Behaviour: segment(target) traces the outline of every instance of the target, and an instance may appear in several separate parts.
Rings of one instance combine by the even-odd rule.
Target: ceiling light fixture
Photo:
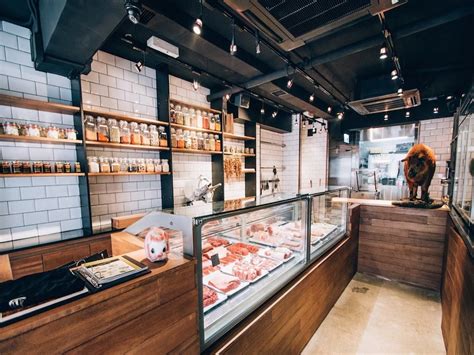
[[[303,119],[303,128],[306,128],[306,119]]]
[[[291,89],[291,88],[293,85],[293,78],[289,78],[287,82],[287,88],[290,89]]]
[[[384,44],[380,49],[380,54],[379,58],[382,60],[386,59],[388,56],[388,51],[386,46]]]
[[[337,115],[337,117],[340,121],[341,119],[342,121],[344,114],[343,112],[339,112]]]
[[[193,82],[193,88],[196,92],[198,90],[200,85],[198,80],[196,79],[194,79]]]
[[[391,79],[394,80],[398,79],[398,73],[396,69],[395,69],[391,71]]]
[[[261,52],[260,41],[259,37],[259,33],[257,30],[255,38],[256,42],[256,54],[260,54]]]
[[[235,23],[236,22],[232,21],[232,38],[230,46],[230,53],[233,57],[237,51],[237,45],[235,43]]]
[[[406,111],[405,113],[405,117],[408,118],[410,117],[410,111]]]
[[[390,115],[386,114],[384,116],[384,121],[388,121],[389,116]]]
[[[223,96],[225,97],[223,97],[225,101],[228,101],[229,100],[231,95],[228,93]]]
[[[440,113],[439,112],[439,108],[438,107],[434,107],[433,109],[433,113],[436,114]]]
[[[315,97],[314,93],[312,93],[309,97],[309,101],[312,102],[313,102]]]
[[[333,112],[332,111],[332,107],[330,106],[328,106],[327,111],[329,113]]]
[[[446,100],[450,100],[454,98],[453,97],[452,95],[448,95],[446,98]]]
[[[136,0],[126,0],[124,5],[126,10],[127,15],[129,19],[133,24],[137,24],[139,23],[142,12],[142,10],[140,2]]]
[[[400,87],[397,91],[397,95],[400,97],[404,96],[403,95],[403,89],[401,88]]]
[[[262,115],[265,114],[264,103],[262,100],[262,106],[260,112]]]
[[[200,14],[198,18],[195,21],[193,25],[193,32],[198,35],[201,35],[202,31],[203,24],[202,17],[202,0],[199,1],[200,5]]]
[[[278,112],[277,111],[273,111],[272,113],[272,117],[275,118],[277,116]]]

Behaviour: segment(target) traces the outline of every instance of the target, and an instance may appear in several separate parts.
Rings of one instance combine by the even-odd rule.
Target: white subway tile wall
[[[268,130],[261,126],[260,125],[259,133],[260,140],[257,144],[260,142],[260,167],[260,179],[264,186],[267,180],[274,180],[274,177],[272,167],[275,166],[277,170],[277,175],[280,180],[278,183],[268,182],[268,189],[262,191],[261,196],[271,195],[273,193],[283,192],[283,173],[287,168],[284,163],[283,154],[283,143],[286,135]],[[260,193],[260,185],[257,185],[257,193]]]
[[[451,158],[450,144],[452,139],[453,125],[453,117],[443,118],[433,119],[420,121],[420,135],[419,142],[425,144],[433,149],[436,155],[437,160],[436,165],[437,165],[434,177],[433,177],[430,189],[430,198],[439,199],[442,197],[442,190],[441,179],[445,177],[447,162]]]
[[[300,130],[298,119],[298,115],[293,115],[292,120],[292,132],[290,133],[284,134],[283,141],[285,145],[283,149],[283,164],[285,168],[282,173],[282,191],[286,193],[290,193],[294,194],[298,193],[299,165],[299,152]]]
[[[68,231],[82,228],[78,181],[78,177],[42,177],[0,178],[0,251],[24,246],[27,238],[29,244],[43,242],[43,235]],[[31,60],[29,41],[30,33],[28,29],[3,21],[0,25],[0,93],[39,100],[71,104],[71,83],[69,79],[53,74],[36,71]],[[75,145],[65,145],[0,141],[0,160],[76,161]],[[0,105],[0,122],[7,121],[12,119],[27,123],[34,123],[46,126],[53,124],[58,127],[67,128],[73,126],[73,115],[45,112]],[[52,237],[60,238],[59,234]],[[32,238],[36,238],[36,242]]]
[[[245,197],[245,176],[243,173],[241,177],[225,177],[225,185],[224,196],[226,200],[235,199]],[[235,149],[244,149],[245,145],[244,141],[226,138],[224,138],[224,146],[232,147]],[[245,128],[244,124],[238,123],[234,123],[234,134],[241,135],[245,135]],[[241,159],[243,168],[245,168],[245,158],[243,157],[239,159]],[[229,157],[225,155],[224,158]]]
[[[92,70],[89,74],[81,76],[82,91],[84,107],[92,109],[97,109],[153,119],[157,120],[156,79],[156,73],[154,69],[146,67],[140,72],[135,71],[135,63],[99,50],[94,57],[91,66]],[[112,217],[145,212],[161,208],[161,184],[159,175],[139,175],[135,176],[101,176],[89,178],[91,199],[92,225],[95,230],[110,227]],[[160,159],[160,154],[153,151],[126,149],[113,149],[89,147],[87,151],[88,156],[145,159]]]
[[[320,132],[319,127],[313,136],[309,137],[307,133],[307,128],[302,127],[301,140],[301,162],[300,191],[309,192],[317,192],[323,190],[327,187],[327,176],[328,148],[328,135],[326,131]]]

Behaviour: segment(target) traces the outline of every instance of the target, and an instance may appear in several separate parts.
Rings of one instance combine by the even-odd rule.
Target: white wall
[[[326,131],[320,132],[320,126],[316,124],[317,129],[317,133],[310,137],[308,137],[307,132],[308,126],[305,128],[301,127],[302,132],[301,137],[301,167],[300,186],[302,192],[317,192],[325,189],[327,185],[327,172],[328,150],[328,135]]]

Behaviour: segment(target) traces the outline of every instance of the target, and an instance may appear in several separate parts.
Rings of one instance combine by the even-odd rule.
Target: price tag
[[[219,265],[220,263],[219,256],[217,253],[213,255],[212,254],[211,259],[212,265],[213,267]]]

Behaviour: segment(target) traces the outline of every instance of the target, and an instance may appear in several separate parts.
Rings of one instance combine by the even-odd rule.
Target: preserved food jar
[[[37,161],[33,163],[33,173],[42,173],[43,171],[43,163],[39,161]]]
[[[203,134],[204,145],[204,149],[205,151],[209,151],[210,149],[209,135],[206,133]]]
[[[25,161],[22,164],[22,172],[25,173],[32,173],[33,171],[31,162]]]
[[[10,135],[19,136],[19,130],[18,126],[14,123],[10,122],[5,122],[3,125],[4,129],[4,133],[7,135]]]
[[[197,122],[196,113],[194,108],[191,108],[190,111],[190,126],[195,127],[197,127]]]
[[[181,105],[176,105],[175,110],[176,119],[176,123],[182,125],[184,124],[184,116]]]
[[[80,173],[82,171],[81,166],[79,162],[75,162],[74,166],[76,167],[74,169],[76,173]]]
[[[154,159],[153,164],[154,162],[154,168],[155,170],[153,171],[160,173],[158,172],[162,172],[162,167],[161,163],[159,159]]]
[[[198,148],[196,149],[200,150],[204,150],[204,143],[203,134],[202,132],[198,132],[197,135],[198,144]]]
[[[2,161],[2,173],[5,174],[10,174],[11,172],[11,163],[7,161]]]
[[[198,149],[198,143],[196,133],[195,131],[191,131],[190,135],[191,141],[191,149],[196,150]]]
[[[183,107],[183,115],[184,125],[189,127],[191,124],[191,118],[189,110],[187,107]]]
[[[58,138],[61,139],[66,139],[67,135],[66,134],[66,130],[61,128],[58,128]]]
[[[97,130],[94,117],[90,115],[86,115],[85,126],[85,132],[86,140],[93,141],[97,141]]]
[[[177,147],[180,148],[184,148],[185,146],[184,139],[184,135],[181,129],[178,129],[177,132]]]
[[[29,124],[28,126],[27,135],[33,137],[40,137],[40,129],[38,125],[34,124]]]
[[[102,117],[98,117],[97,120],[97,140],[101,142],[109,142],[109,130],[106,119]]]
[[[71,170],[71,166],[70,162],[64,162],[64,171],[65,173],[69,173],[73,172]]]
[[[209,116],[207,112],[203,111],[202,116],[203,116],[202,121],[203,119],[203,127],[201,128],[208,129],[209,129]]]
[[[215,137],[215,151],[221,151],[221,141],[219,137],[220,136],[216,134]]]
[[[120,143],[120,129],[115,119],[110,119],[108,120],[109,132],[110,142],[116,143]]]
[[[121,169],[121,165],[118,158],[114,158],[111,164],[111,172],[114,173],[119,173]]]
[[[158,146],[160,145],[159,134],[155,125],[151,125],[149,126],[150,136],[150,145],[154,146]],[[160,128],[161,130],[161,127]]]
[[[176,123],[176,116],[175,107],[173,103],[170,103],[170,122],[172,123]]]
[[[120,171],[123,172],[127,172],[128,168],[128,162],[127,158],[121,158],[119,159],[120,167]]]
[[[51,163],[47,161],[43,163],[43,172],[46,173],[52,173],[52,170]]]
[[[97,158],[95,157],[88,157],[88,168],[90,173],[99,173],[100,169]]]
[[[184,130],[184,148],[187,149],[191,149],[191,138],[190,133],[187,129],[185,132]]]
[[[72,129],[66,129],[66,138],[69,140],[76,140],[77,138],[77,132],[76,130],[71,128]],[[39,131],[38,132],[39,134]]]
[[[169,168],[168,160],[166,159],[162,159],[161,168],[162,166],[162,172],[164,173],[168,173],[170,169]]]
[[[127,121],[122,120],[119,122],[120,132],[120,143],[125,144],[130,144],[130,128]]]
[[[209,134],[209,150],[211,151],[215,151],[215,139],[213,134]]]
[[[218,114],[213,115],[215,116],[215,130],[217,131],[221,131],[222,129],[220,117]]]
[[[56,127],[52,126],[51,125],[48,129],[47,136],[48,138],[53,139],[59,139],[59,131]]]
[[[134,173],[137,172],[137,165],[135,159],[128,159],[128,169],[127,167],[128,172]]]
[[[130,125],[131,140],[131,144],[138,145],[142,144],[141,143],[141,135],[139,127],[137,122],[131,122]]]
[[[144,123],[142,123],[141,125],[140,123],[141,139],[141,144],[147,146],[149,146],[151,141],[150,138],[150,132],[148,128],[148,125]]]
[[[174,128],[172,128],[170,129],[171,133],[171,144],[172,148],[177,148],[178,146],[177,140],[177,136],[176,132]]]
[[[213,114],[210,114],[209,117],[209,129],[211,130],[215,130],[215,119]]]
[[[202,115],[202,114],[201,110],[197,110],[196,113],[196,127],[199,128],[203,128]]]
[[[167,147],[168,145],[167,137],[167,133],[165,132],[165,128],[163,127],[159,127],[159,146],[163,147]]]
[[[146,172],[146,167],[145,160],[143,159],[138,159],[137,167],[137,171],[140,173]]]
[[[146,172],[153,172],[155,171],[155,167],[152,159],[147,159],[146,162]]]
[[[64,173],[64,163],[60,162],[56,162],[55,165],[55,172],[58,173]]]
[[[103,173],[110,173],[111,170],[110,165],[108,159],[109,158],[101,157],[99,158],[100,172]]]
[[[21,136],[27,136],[28,132],[27,134],[28,128],[27,130],[27,125],[23,124],[18,124],[19,134]]]
[[[19,161],[14,161],[12,164],[12,171],[14,174],[18,174],[22,173],[22,163]]]

